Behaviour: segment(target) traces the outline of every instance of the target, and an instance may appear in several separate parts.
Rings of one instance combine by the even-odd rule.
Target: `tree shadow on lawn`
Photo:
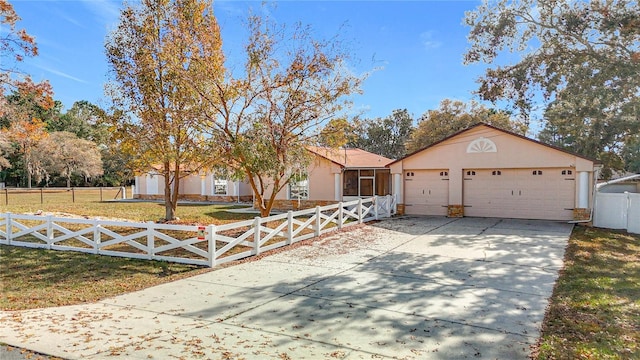
[[[69,251],[62,251],[28,248],[0,245],[0,281],[3,285],[4,296],[0,300],[0,309],[11,310],[65,305],[93,301],[106,297],[137,290],[207,270],[199,266],[98,255]]]

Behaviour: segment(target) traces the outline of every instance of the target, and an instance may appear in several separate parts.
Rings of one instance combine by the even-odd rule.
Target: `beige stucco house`
[[[478,124],[388,164],[393,178],[393,192],[397,199],[399,213],[422,215],[440,215],[454,217],[467,216],[567,220],[588,218],[593,203],[594,161],[589,159],[486,124]]]
[[[393,160],[360,149],[352,148],[342,148],[336,149],[321,147],[307,147],[313,158],[305,171],[276,195],[275,209],[294,209],[311,207],[377,195],[390,195],[392,191],[390,170],[385,166]]]
[[[180,193],[179,198],[186,200],[233,202],[243,201],[244,203],[253,199],[251,186],[245,182],[228,180],[226,178],[218,176],[212,172],[194,172],[180,179]],[[164,199],[164,176],[156,170],[153,170],[135,177],[135,189],[133,197],[139,199]]]

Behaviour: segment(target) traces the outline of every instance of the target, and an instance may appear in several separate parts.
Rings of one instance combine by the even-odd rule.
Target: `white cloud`
[[[63,72],[43,65],[35,64],[33,65],[36,66],[36,67],[53,74],[62,77],[81,83],[87,84],[88,82],[79,78],[73,76],[69,74]]]
[[[420,40],[425,49],[434,49],[440,47],[443,43],[434,38],[434,31],[427,31],[420,34]]]

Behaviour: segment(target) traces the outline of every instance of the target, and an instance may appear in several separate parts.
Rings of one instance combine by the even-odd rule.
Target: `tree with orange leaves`
[[[54,105],[51,86],[47,81],[36,83],[26,74],[19,70],[17,65],[27,57],[38,56],[38,49],[34,38],[27,33],[25,29],[20,29],[16,26],[20,19],[13,7],[7,0],[0,0],[0,26],[3,30],[0,34],[0,116],[7,116],[11,109],[10,105],[6,103],[5,98],[6,93],[11,92],[16,92],[21,95],[30,94],[37,94],[38,104],[45,108],[51,107]]]
[[[48,136],[48,134],[45,129],[46,125],[44,122],[36,118],[30,118],[24,116],[19,119],[15,120],[8,129],[2,130],[7,139],[18,147],[18,152],[22,155],[26,175],[27,173],[27,187],[31,188],[32,184],[32,176],[40,173],[40,168],[37,163],[33,161],[33,149],[41,140]]]

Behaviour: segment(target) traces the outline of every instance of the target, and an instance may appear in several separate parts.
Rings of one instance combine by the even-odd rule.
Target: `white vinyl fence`
[[[277,215],[222,225],[211,225],[205,226],[126,222],[25,215],[8,213],[0,214],[0,244],[49,249],[75,251],[114,256],[160,260],[191,264],[210,266],[251,256],[348,226],[395,215],[395,198],[391,196],[362,199]]]
[[[594,214],[594,226],[599,227],[615,229],[626,229],[628,232],[640,234],[640,193],[604,193],[598,192],[596,195],[596,200]]]

